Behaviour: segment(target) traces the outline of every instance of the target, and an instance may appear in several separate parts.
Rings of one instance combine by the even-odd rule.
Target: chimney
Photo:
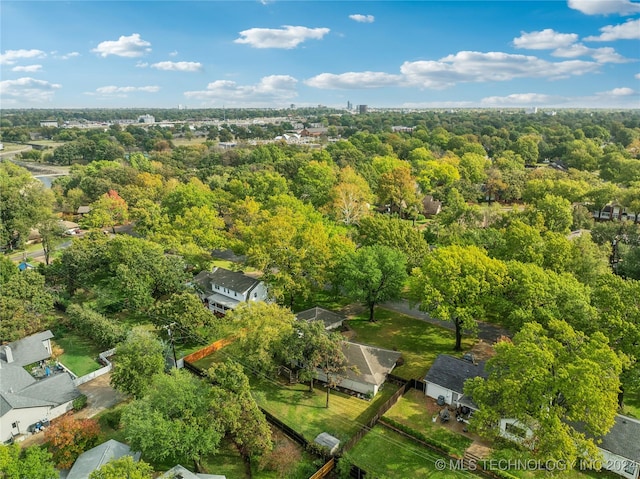
[[[5,345],[4,348],[4,349],[6,360],[7,363],[11,363],[14,361],[11,348],[9,345]]]

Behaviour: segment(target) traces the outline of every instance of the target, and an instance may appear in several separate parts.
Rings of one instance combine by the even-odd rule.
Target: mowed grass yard
[[[343,442],[352,437],[357,430],[374,416],[379,408],[398,388],[394,385],[387,382],[373,400],[369,401],[361,399],[332,390],[330,394],[329,408],[326,408],[326,388],[315,387],[313,393],[309,392],[307,384],[298,384],[290,385],[270,380],[251,377],[251,390],[257,402],[260,406],[312,442],[319,433],[326,432],[338,438]]]
[[[98,356],[101,351],[98,347],[86,338],[79,336],[72,332],[60,329],[54,332],[55,335],[52,342],[64,350],[64,353],[57,359],[79,377],[99,369],[101,366],[97,361]]]
[[[381,425],[377,425],[362,438],[347,455],[353,464],[368,472],[367,477],[383,477],[391,479],[419,478],[433,479],[474,478],[478,477],[468,472],[451,470],[448,467],[441,471],[436,468],[436,461],[443,460],[447,466],[450,459],[420,446],[409,439],[390,430]]]
[[[359,315],[345,322],[355,333],[354,341],[402,352],[404,364],[395,368],[393,374],[406,379],[423,379],[436,357],[440,354],[449,354],[461,357],[461,353],[454,352],[455,338],[454,332],[405,315],[381,308],[377,308],[375,315],[377,322],[370,323],[366,312]],[[475,343],[474,339],[463,338],[463,351],[469,350]]]

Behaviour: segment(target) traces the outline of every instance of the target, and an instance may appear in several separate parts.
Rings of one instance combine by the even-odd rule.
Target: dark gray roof
[[[601,437],[601,442],[597,445],[602,449],[634,461],[640,464],[640,421],[626,416],[616,415],[614,424],[610,431],[605,436]]]
[[[212,291],[211,285],[212,283],[236,292],[245,293],[260,283],[260,281],[256,279],[239,272],[236,272],[217,267],[211,272],[201,272],[195,276],[193,282],[200,286],[206,292]]]
[[[52,375],[48,378],[37,381],[19,392],[20,395],[26,398],[41,399],[49,402],[56,406],[63,404],[76,398],[82,394],[74,384],[70,375],[66,372]]]
[[[485,378],[487,377],[484,366],[484,361],[474,364],[468,361],[442,354],[438,356],[425,377],[425,381],[441,386],[461,394],[463,393],[463,387],[466,380],[472,378],[479,376]]]
[[[137,453],[132,453],[129,446],[115,440],[111,439],[81,454],[77,459],[68,474],[66,479],[87,479],[92,472],[111,460],[120,458],[126,455],[132,456],[137,462],[141,454]]]
[[[345,318],[337,314],[319,307],[315,307],[310,309],[297,313],[296,318],[299,320],[311,321],[316,320],[320,320],[324,322],[326,330],[341,326]]]
[[[10,347],[13,359],[13,363],[19,366],[24,366],[51,357],[49,352],[44,346],[42,342],[53,337],[53,333],[49,330],[47,330],[8,344],[6,346]],[[4,347],[0,347],[0,359],[6,363],[7,358]]]
[[[21,390],[36,382],[35,378],[19,365],[2,363],[0,367],[0,393],[13,391],[14,392]]]
[[[197,473],[192,472],[180,465],[176,465],[171,469],[166,472],[157,479],[173,479],[177,478],[186,479],[226,479],[226,476],[222,475],[216,475]]]
[[[342,347],[348,366],[357,368],[357,372],[349,369],[345,374],[346,378],[370,384],[381,385],[385,380],[387,375],[394,367],[401,355],[401,352],[383,349],[372,346],[345,341]]]

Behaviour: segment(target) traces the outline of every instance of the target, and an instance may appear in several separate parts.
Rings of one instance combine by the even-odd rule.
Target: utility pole
[[[175,348],[174,340],[171,328],[177,324],[173,322],[168,325],[163,326],[167,330],[170,343],[172,348],[174,361],[174,365],[176,369],[178,368],[177,364],[177,360]]]

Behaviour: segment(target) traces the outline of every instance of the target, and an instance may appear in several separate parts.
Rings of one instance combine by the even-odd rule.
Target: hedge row
[[[87,307],[74,304],[66,308],[70,319],[70,326],[84,336],[91,339],[100,346],[106,349],[113,348],[119,343],[125,340],[127,333],[127,329],[120,324],[102,315]]]

